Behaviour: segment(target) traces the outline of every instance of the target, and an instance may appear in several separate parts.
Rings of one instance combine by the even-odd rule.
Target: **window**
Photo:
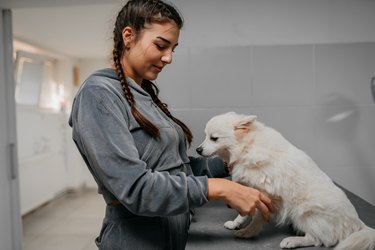
[[[56,65],[56,60],[42,56],[22,51],[18,51],[16,54],[15,69],[16,91],[15,93],[16,103],[21,105],[30,106],[57,111],[61,110],[63,108],[64,100],[64,88],[62,84],[58,84],[55,79]]]

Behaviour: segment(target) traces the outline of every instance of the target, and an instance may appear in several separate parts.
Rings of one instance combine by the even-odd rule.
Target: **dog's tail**
[[[350,235],[345,239],[344,240],[339,242],[339,244],[333,249],[336,250],[360,250],[358,249],[365,250],[375,250],[375,230],[369,227],[365,226],[359,231],[355,232]]]

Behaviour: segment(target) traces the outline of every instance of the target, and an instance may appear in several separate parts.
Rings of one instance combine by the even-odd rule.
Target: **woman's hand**
[[[271,199],[263,193],[256,189],[242,185],[232,181],[226,179],[212,178],[208,178],[208,200],[222,199],[228,206],[234,209],[242,216],[249,215],[253,215],[257,208],[261,212],[265,220],[269,221],[270,217],[270,213],[273,212],[272,203]]]

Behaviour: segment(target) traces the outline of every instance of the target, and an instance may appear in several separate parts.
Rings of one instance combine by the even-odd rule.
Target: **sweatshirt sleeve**
[[[210,178],[221,178],[228,177],[229,175],[224,163],[222,159],[218,157],[208,157],[210,158],[200,156],[198,157],[189,156],[191,167],[194,175],[199,176],[206,176]]]
[[[135,214],[146,216],[167,216],[187,212],[190,208],[200,206],[207,202],[207,177],[186,176],[183,172],[171,176],[168,172],[152,171],[146,168],[146,163],[141,160],[128,127],[127,117],[124,113],[123,104],[115,94],[98,86],[83,89],[76,98],[72,111],[71,123],[73,128],[73,138],[79,141],[80,149],[95,179],[114,195],[128,210]]]

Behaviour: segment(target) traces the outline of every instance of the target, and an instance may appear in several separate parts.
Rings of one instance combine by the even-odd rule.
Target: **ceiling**
[[[12,9],[13,31],[13,36],[18,40],[60,55],[78,58],[103,58],[109,55],[111,44],[111,32],[113,20],[121,3],[119,0],[108,0],[104,1],[100,0],[0,0],[0,7]]]
[[[0,7],[3,8],[28,8],[49,7],[69,6],[86,5],[100,4],[107,3],[117,3],[120,1],[118,0],[104,0],[106,1],[100,0],[1,0],[0,3]]]
[[[97,4],[95,5],[88,5],[34,8],[16,9],[12,9],[13,23],[13,36],[17,39],[35,46],[44,48],[51,52],[56,52],[68,56],[78,58],[101,58],[108,54],[111,44],[111,32],[114,18],[117,11],[116,4]]]

